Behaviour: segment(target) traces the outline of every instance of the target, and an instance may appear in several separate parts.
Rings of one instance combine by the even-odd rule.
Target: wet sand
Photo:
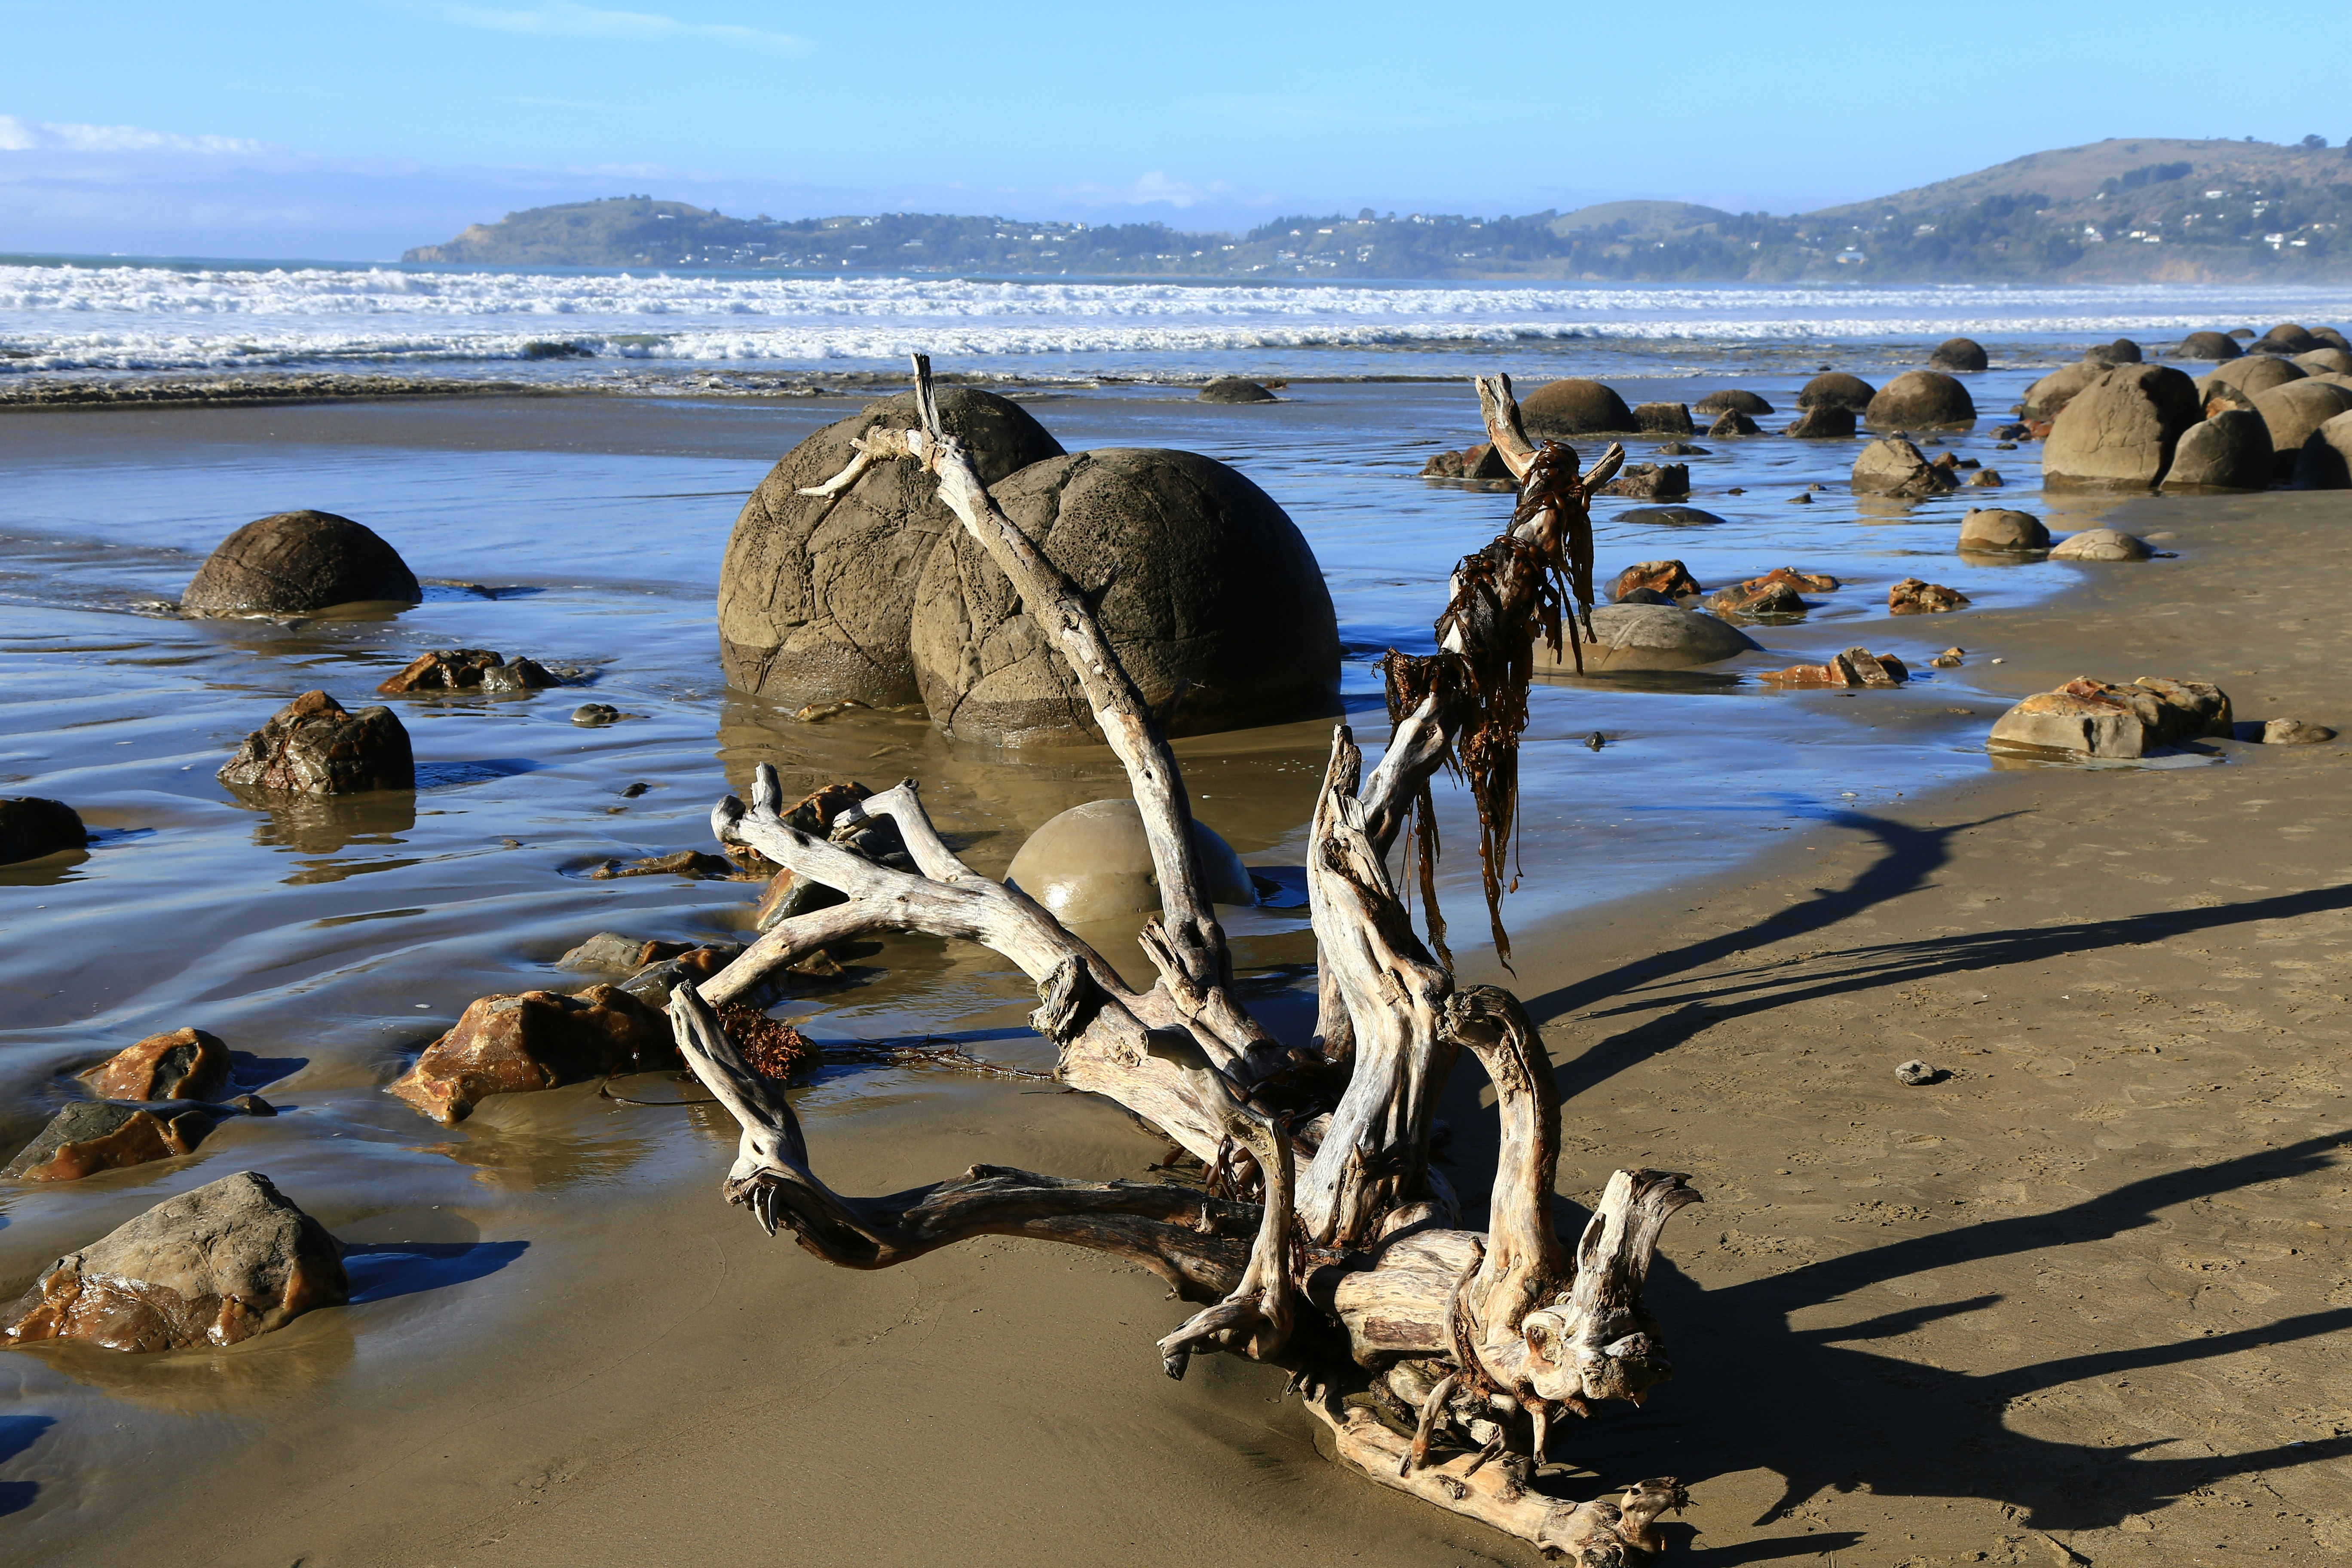
[[[1669,1227],[1651,1289],[1680,1373],[1642,1413],[1620,1409],[1554,1444],[1571,1488],[1673,1472],[1693,1487],[1691,1562],[2228,1562],[2332,1563],[2352,1547],[2352,1265],[2339,1141],[2352,1134],[2346,1050],[2352,750],[2215,744],[2213,759],[2159,768],[1958,770],[1958,782],[1805,821],[1734,873],[1693,877],[1664,846],[1636,843],[1656,890],[1519,930],[1519,977],[1569,1091],[1561,1192],[1572,1205],[1621,1163],[1687,1169],[1709,1201]],[[680,1564],[730,1559],[811,1563],[1532,1563],[1532,1552],[1331,1467],[1275,1373],[1213,1356],[1171,1385],[1150,1347],[1180,1313],[1149,1275],[1039,1244],[970,1245],[874,1276],[829,1268],[718,1199],[732,1127],[708,1109],[618,1107],[584,1088],[496,1100],[453,1136],[405,1114],[331,1112],[365,1163],[282,1119],[236,1147],[352,1243],[361,1300],[231,1352],[139,1360],[64,1348],[0,1357],[13,1557],[50,1563]],[[2168,535],[2176,561],[2038,569],[2080,579],[2057,604],[1934,617],[1932,634],[1970,648],[1967,687],[1780,697],[1835,725],[1981,734],[2000,700],[2079,674],[2214,679],[2251,720],[2284,713],[2347,728],[2340,497],[2131,501],[2122,525]],[[800,1101],[820,1171],[845,1191],[887,1191],[987,1162],[1087,1176],[1137,1175],[1162,1146],[1108,1107],[1036,1085],[870,1071],[820,1080]],[[880,956],[973,1037],[1015,1041],[1025,1001],[985,962],[910,947]],[[382,1010],[415,966],[372,985],[339,980],[328,1017],[292,984],[270,1005],[289,1038],[304,1006],[355,1089],[397,1057]],[[16,1274],[177,1188],[121,1173],[106,1206],[17,1204],[0,1236]],[[1448,1096],[1456,1185],[1483,1187],[1493,1132],[1466,1066]],[[1305,800],[1290,746],[1222,764],[1268,820]],[[715,920],[697,898],[631,889],[637,909]],[[537,951],[579,917],[549,910],[508,943]],[[1261,967],[1305,957],[1296,929],[1265,931]],[[1916,1055],[1953,1076],[1911,1089],[1891,1069]],[[522,911],[530,886],[506,872],[487,896]],[[66,960],[88,966],[108,937],[93,931]],[[333,1107],[340,1079],[296,1080]],[[486,981],[509,952],[451,977]]]

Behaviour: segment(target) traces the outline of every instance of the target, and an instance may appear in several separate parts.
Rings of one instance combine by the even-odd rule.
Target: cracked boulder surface
[[[182,595],[181,607],[191,614],[216,616],[308,614],[347,604],[373,602],[415,605],[423,599],[417,579],[393,547],[366,526],[337,514],[304,510],[274,514],[244,525],[226,539],[207,559]]]
[[[1332,601],[1311,548],[1281,507],[1234,468],[1198,454],[1151,448],[1103,448],[1034,464],[992,488],[1006,515],[1094,605],[1104,631],[1165,731],[1174,736],[1220,732],[1337,714],[1339,645]],[[934,552],[917,585],[911,642],[916,675],[934,724],[958,738],[1010,746],[1099,742],[1100,734],[1076,680],[983,548],[959,528]]]
[[[807,437],[781,459],[750,497],[737,521],[722,564],[717,612],[723,669],[730,686],[793,705],[854,700],[877,708],[914,702],[919,694],[908,647],[913,585],[940,539],[961,527],[937,498],[937,481],[910,458],[875,464],[845,491],[830,499],[799,494],[838,475],[856,455],[851,442],[874,427],[911,430],[920,424],[912,393],[876,403]],[[966,447],[983,483],[992,487],[1022,468],[1065,454],[1061,445],[1021,406],[1001,396],[970,388],[949,387],[937,395],[942,423]]]
[[[414,757],[406,731],[391,709],[377,705],[352,714],[324,690],[311,690],[298,697],[251,734],[216,776],[225,784],[254,789],[318,795],[336,795],[378,789],[414,789]]]

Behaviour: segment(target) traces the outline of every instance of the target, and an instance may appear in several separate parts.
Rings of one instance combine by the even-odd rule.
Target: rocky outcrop
[[[2052,539],[2045,526],[2032,514],[2010,509],[1972,509],[1962,520],[1957,548],[1963,553],[1991,554],[2039,552],[2049,550]]]
[[[2103,374],[2108,367],[2085,359],[2059,368],[2034,381],[2022,400],[2021,415],[2030,423],[2050,422],[2081,392]]]
[[[1560,439],[1586,434],[1632,432],[1637,428],[1632,411],[1616,392],[1599,382],[1580,378],[1568,378],[1549,383],[1519,400],[1525,429],[1536,439]]]
[[[1005,879],[1063,921],[1083,922],[1150,912],[1160,908],[1160,896],[1140,812],[1132,799],[1094,801],[1062,812],[1033,832],[1014,857]],[[1232,848],[1221,837],[1195,819],[1191,825],[1193,847],[1212,903],[1247,906],[1256,902],[1251,879]]]
[[[2144,561],[2152,558],[2155,552],[2149,545],[2136,536],[2112,529],[2099,528],[2085,531],[2071,535],[2050,551],[2050,559],[2096,562]]]
[[[522,656],[510,661],[495,650],[461,648],[431,651],[420,656],[399,672],[380,683],[376,689],[381,695],[408,695],[422,691],[479,690],[488,692],[513,692],[541,689],[562,684],[561,680],[535,660]]]
[[[78,813],[64,803],[41,797],[0,797],[0,865],[15,864],[87,846],[89,837]]]
[[[184,1101],[140,1105],[106,1101],[81,1101],[63,1106],[30,1143],[0,1171],[0,1177],[45,1182],[75,1181],[104,1170],[124,1168],[192,1153],[218,1121],[236,1113],[232,1107]]]
[[[1978,414],[1966,386],[1949,374],[1936,371],[1912,371],[1904,373],[1877,392],[1864,411],[1864,422],[1873,428],[1899,431],[1964,428],[1974,424]]]
[[[388,1091],[437,1121],[455,1125],[490,1095],[540,1090],[613,1074],[674,1065],[677,1059],[673,1031],[664,1016],[623,989],[597,984],[573,996],[544,991],[482,996],[468,1005],[456,1026],[426,1047],[414,1065]]]
[[[1590,675],[1685,669],[1721,661],[1756,649],[1758,645],[1737,628],[1715,617],[1672,605],[1622,604],[1597,606],[1590,616],[1596,642],[1582,647],[1583,671]],[[1539,640],[1535,650],[1538,671],[1559,676],[1576,673],[1575,655],[1564,646],[1557,657]]]
[[[147,1037],[78,1076],[89,1091],[101,1099],[140,1101],[183,1100],[208,1100],[219,1098],[230,1087],[231,1065],[227,1048],[218,1037],[199,1028],[184,1027]]]
[[[1985,372],[1989,367],[1989,357],[1985,349],[1974,340],[1960,337],[1944,341],[1929,356],[1930,368],[1949,373],[1964,374]]]
[[[1093,604],[1104,631],[1169,734],[1223,732],[1336,713],[1339,648],[1332,604],[1312,551],[1282,509],[1239,472],[1203,456],[1160,449],[1103,448],[1034,465],[995,487],[994,495],[1010,519]],[[1006,746],[1097,741],[1091,710],[1066,665],[1026,615],[1008,581],[976,541],[959,530],[930,559],[915,587],[911,647],[920,691],[935,724],[955,737]]]
[[[1759,395],[1742,389],[1724,389],[1708,394],[1692,405],[1695,413],[1712,416],[1727,412],[1737,412],[1753,416],[1769,416],[1775,412],[1773,405]]]
[[[2237,359],[2243,353],[2236,342],[2224,332],[2205,331],[2189,333],[2176,349],[2176,356],[2182,359],[2216,362],[2224,362]]]
[[[1857,457],[1850,482],[1854,491],[1915,499],[1943,493],[1956,487],[1950,470],[1930,464],[1917,447],[1899,435],[1873,440]]]
[[[1812,377],[1799,393],[1797,403],[1801,410],[1822,407],[1843,408],[1857,416],[1864,415],[1876,395],[1876,389],[1862,379],[1846,373],[1825,372]]]
[[[2307,379],[2273,387],[2255,396],[2255,410],[2265,422],[2273,447],[2272,479],[2278,483],[2293,482],[2305,443],[2327,422],[2352,408],[2352,388]]]
[[[1841,405],[1822,404],[1802,410],[1798,417],[1783,429],[1783,436],[1805,439],[1851,439],[1856,435],[1856,416],[1853,410]]]
[[[1752,417],[1738,410],[1727,410],[1717,417],[1706,432],[1710,438],[1720,439],[1757,436],[1764,433]]]
[[[2269,483],[2273,457],[2267,426],[2258,414],[2250,409],[2224,408],[2189,428],[2181,437],[2163,481],[2167,489],[2260,489]]]
[[[1856,647],[1848,648],[1822,665],[1799,665],[1785,669],[1761,672],[1757,679],[1768,683],[1788,687],[1889,688],[1907,682],[1908,671],[1903,661],[1892,655],[1872,655],[1866,648]]]
[[[2044,447],[2042,466],[2045,486],[2153,488],[2166,476],[2180,436],[2201,420],[2201,408],[2193,382],[2180,371],[2168,366],[2134,363],[2112,368],[2085,387],[2057,415]]]
[[[1609,585],[1606,595],[1612,603],[1622,601],[1630,592],[1647,590],[1668,601],[1702,592],[1700,584],[1679,559],[1638,563],[1624,569]]]
[[[1967,596],[1948,586],[1933,584],[1915,576],[1904,578],[1890,587],[1888,600],[1889,612],[1899,615],[1944,613],[1955,610],[1971,602]]]
[[[2296,488],[2305,489],[2340,489],[2352,488],[2352,412],[2336,415],[2312,433],[2297,454],[2293,481]]]
[[[168,1199],[92,1244],[51,1264],[11,1311],[1,1336],[13,1344],[66,1338],[119,1351],[145,1352],[233,1344],[280,1327],[310,1310],[347,1300],[350,1291],[339,1242],[257,1173],[243,1171]]]
[[[1602,488],[1601,494],[1639,499],[1667,499],[1689,494],[1689,466],[1682,463],[1626,465],[1616,478]]]
[[[1694,435],[1694,426],[1689,406],[1682,403],[1653,402],[1638,405],[1633,411],[1636,429],[1643,433],[1675,437]]]
[[[851,443],[875,426],[907,430],[919,424],[912,392],[877,403],[801,440],[764,478],[740,514],[723,560],[717,610],[721,658],[728,684],[795,707],[847,699],[880,707],[913,702],[920,694],[910,655],[911,588],[939,543],[961,527],[937,498],[938,482],[908,458],[876,463],[845,491],[830,499],[799,493],[834,479],[856,456]],[[983,483],[992,487],[1021,468],[1064,455],[1062,447],[1018,404],[976,389],[947,386],[937,394],[942,422],[965,446]]]
[[[191,614],[211,616],[310,614],[341,605],[370,602],[415,605],[423,598],[416,578],[392,546],[362,524],[336,514],[299,510],[262,518],[241,527],[217,546],[183,592],[181,607]]]
[[[389,708],[377,706],[351,714],[323,690],[311,690],[294,700],[247,737],[237,753],[216,774],[223,784],[251,788],[322,795],[342,795],[377,789],[412,789],[415,785],[413,755],[404,728]]]
[[[1223,377],[1213,380],[1202,388],[1197,396],[1198,401],[1215,404],[1255,404],[1278,401],[1274,392],[1259,383],[1241,377]]]
[[[2117,686],[2088,678],[2077,679],[2052,691],[2031,696],[2010,709],[1993,726],[1988,743],[1996,750],[2078,753],[2086,757],[2135,758],[2176,741],[2208,736],[2230,737],[2233,729],[2230,699],[2217,688],[2200,683],[2142,677],[2132,686]]]

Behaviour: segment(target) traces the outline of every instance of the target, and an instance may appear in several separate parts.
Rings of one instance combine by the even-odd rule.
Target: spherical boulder
[[[2322,341],[2299,323],[2284,322],[2273,326],[2256,342],[2255,352],[2267,352],[2294,355],[2322,345]]]
[[[2095,363],[2109,365],[2141,363],[2145,358],[2140,345],[2131,340],[2120,338],[2105,344],[2095,345],[2084,352],[2084,360]]]
[[[1311,549],[1280,506],[1235,469],[1197,454],[1157,449],[1101,448],[1033,464],[992,489],[1006,515],[1088,599],[1126,669],[1171,735],[1217,732],[1336,713],[1339,647],[1332,603]],[[1099,739],[1088,705],[1058,649],[1030,618],[1009,582],[977,542],[960,529],[936,547],[914,587],[910,649],[917,682],[935,724],[955,737],[1002,745],[1082,742]]]
[[[2228,407],[2189,427],[2179,439],[2163,482],[2167,489],[2261,489],[2268,484],[2273,466],[2273,451],[2267,424],[2252,409]]]
[[[1977,417],[1974,405],[1965,386],[1954,377],[1937,371],[1908,371],[1896,377],[1870,400],[1864,421],[1875,429],[1937,429],[1963,427],[1972,425]]]
[[[2151,558],[2156,552],[2138,537],[2114,529],[2097,528],[2072,534],[2050,551],[2050,559],[2056,560],[2099,562],[2145,561]]]
[[[1524,426],[1531,437],[1558,439],[1585,434],[1630,432],[1639,428],[1631,409],[1614,390],[1595,380],[1567,378],[1548,383],[1519,401]]]
[[[785,455],[754,489],[738,518],[722,563],[717,612],[722,667],[729,685],[793,706],[847,699],[881,707],[915,701],[919,694],[908,650],[913,584],[940,539],[961,526],[937,497],[938,481],[909,458],[877,461],[839,495],[829,498],[799,493],[831,481],[857,456],[850,444],[874,427],[906,431],[920,424],[914,395],[911,392],[877,403],[810,435]],[[962,442],[983,484],[992,486],[1024,467],[1064,454],[1061,445],[1017,404],[975,388],[945,387],[936,394],[943,426]]]
[[[2192,381],[2173,367],[2139,363],[2111,368],[2068,403],[2056,417],[2044,447],[2042,468],[2045,485],[2153,487],[2164,478],[2181,434],[2200,421],[2201,410]]]
[[[2321,344],[2352,352],[2352,340],[2337,330],[2329,326],[2311,329],[2311,336]]]
[[[1936,370],[1964,374],[1983,372],[1989,368],[1989,356],[1982,345],[1969,338],[1957,337],[1942,342],[1930,355],[1929,365]]]
[[[2293,481],[2297,489],[2341,489],[2352,488],[2352,411],[2331,417],[2308,437],[2297,455]]]
[[[184,591],[180,606],[191,615],[214,616],[310,614],[343,605],[362,603],[418,604],[423,597],[415,577],[393,547],[363,524],[335,514],[308,510],[272,514],[242,526],[215,548]]]
[[[1157,911],[1161,908],[1160,891],[1140,810],[1131,798],[1089,802],[1059,814],[1034,831],[1016,852],[1006,879],[1064,921],[1082,922]],[[1197,820],[1191,824],[1192,847],[1212,903],[1247,906],[1256,902],[1252,881],[1235,853],[1220,836]]]
[[[2029,421],[2052,421],[2062,409],[2109,367],[2086,360],[2065,365],[2041,377],[2029,387],[2022,403],[2022,416]]]
[[[1723,389],[1709,394],[1692,405],[1694,413],[1713,415],[1732,411],[1753,416],[1766,416],[1774,413],[1774,407],[1762,396],[1752,392],[1740,389]]]
[[[2272,478],[2284,483],[2293,479],[2297,459],[2305,442],[2326,422],[2352,408],[2352,388],[2308,379],[2278,385],[2255,396],[2255,408],[2268,428],[2273,451]]]
[[[1782,435],[1798,439],[1851,439],[1856,435],[1856,415],[1852,408],[1840,405],[1822,404],[1801,409],[1798,417],[1784,427]]]
[[[2352,374],[2352,353],[2335,347],[2323,347],[2293,356],[2292,362],[2311,374]]]
[[[1860,378],[1846,373],[1825,372],[1812,377],[1799,393],[1797,402],[1799,408],[1843,407],[1858,416],[1865,414],[1876,394],[1876,389]]]
[[[2049,550],[2052,539],[2045,526],[2031,513],[2007,509],[1971,510],[1962,521],[1958,544],[1960,552],[1994,554],[2039,552]]]
[[[0,797],[0,866],[38,858],[61,851],[84,848],[89,840],[79,814],[64,803],[40,797]]]
[[[2242,356],[2242,352],[2231,338],[2221,331],[2203,331],[2191,333],[2182,341],[2176,353],[2176,358],[2219,362],[2231,361]]]
[[[1596,606],[1590,616],[1597,642],[1581,647],[1583,671],[1589,675],[1684,669],[1716,663],[1758,648],[1758,645],[1738,629],[1713,616],[1671,605],[1636,603]],[[1577,670],[1576,654],[1564,644],[1556,657],[1540,639],[1535,648],[1538,672],[1572,676]]]
[[[1197,401],[1217,404],[1255,404],[1278,401],[1275,394],[1259,383],[1240,377],[1221,377],[1207,384],[1197,395]]]
[[[2249,356],[2217,367],[2206,380],[2212,384],[2232,386],[2252,398],[2274,387],[2306,378],[2309,372],[2286,358],[2275,356]]]

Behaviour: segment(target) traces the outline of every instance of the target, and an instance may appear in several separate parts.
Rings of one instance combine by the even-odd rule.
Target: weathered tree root
[[[1640,1482],[1620,1500],[1572,1503],[1542,1492],[1537,1478],[1554,1423],[1602,1399],[1641,1400],[1671,1373],[1641,1293],[1664,1222],[1697,1195],[1674,1173],[1616,1172],[1572,1253],[1553,1229],[1559,1101],[1548,1057],[1517,1000],[1494,986],[1456,987],[1433,897],[1429,945],[1415,933],[1388,864],[1397,833],[1420,810],[1423,892],[1434,892],[1429,781],[1442,765],[1464,770],[1479,808],[1489,908],[1500,952],[1500,869],[1515,807],[1516,756],[1536,637],[1573,642],[1591,599],[1589,500],[1622,458],[1614,448],[1583,475],[1571,450],[1526,440],[1507,377],[1477,384],[1494,445],[1525,485],[1510,529],[1457,569],[1435,656],[1390,658],[1393,735],[1369,779],[1349,729],[1338,726],[1308,847],[1309,905],[1322,965],[1316,1049],[1290,1050],[1257,1025],[1231,992],[1232,963],[1192,848],[1189,804],[1173,755],[1083,597],[996,505],[932,407],[928,362],[917,357],[921,429],[868,431],[853,463],[819,491],[842,494],[880,462],[915,461],[939,479],[940,498],[1007,575],[1030,616],[1066,658],[1129,777],[1146,827],[1164,905],[1141,939],[1160,979],[1142,993],[1019,890],[977,875],[944,845],[910,780],[861,803],[848,825],[889,817],[915,869],[895,869],[785,823],[774,770],[757,768],[749,806],[730,795],[712,814],[716,835],[846,895],[846,903],[782,921],[713,979],[672,991],[671,1019],[688,1066],[742,1128],[726,1195],[827,1262],[879,1269],[974,1236],[1020,1234],[1139,1261],[1204,1309],[1158,1342],[1165,1370],[1181,1378],[1192,1354],[1219,1350],[1293,1367],[1339,1454],[1377,1479],[1591,1565],[1643,1563],[1664,1546],[1654,1519],[1686,1500],[1674,1479]],[[1034,1026],[1057,1047],[1056,1078],[1118,1102],[1203,1163],[1205,1186],[1085,1182],[996,1167],[883,1197],[845,1197],[819,1180],[782,1087],[747,1067],[717,1011],[824,944],[883,930],[980,942],[1018,965],[1038,989]],[[1475,1055],[1495,1087],[1502,1139],[1486,1232],[1454,1229],[1461,1204],[1428,1157],[1433,1110],[1462,1050]],[[1467,1458],[1449,1447],[1458,1431],[1478,1447]],[[1345,1075],[1335,1100],[1312,1086]]]

